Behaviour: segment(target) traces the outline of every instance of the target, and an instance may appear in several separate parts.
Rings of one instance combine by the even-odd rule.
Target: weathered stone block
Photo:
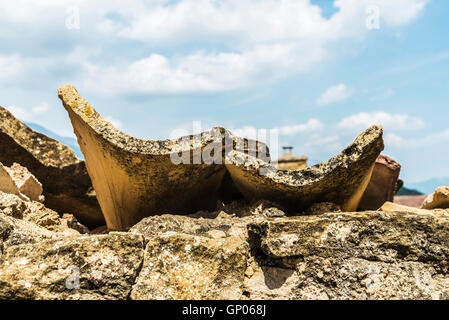
[[[445,212],[435,212],[423,210],[419,212],[409,212],[400,210],[387,212],[377,211],[331,213],[315,216],[306,216],[272,219],[249,223],[249,232],[254,238],[257,244],[266,255],[276,259],[291,257],[318,256],[332,258],[358,258],[388,262],[400,260],[425,261],[433,261],[441,266],[446,265],[449,257],[449,215]]]
[[[449,208],[449,186],[441,186],[436,189],[434,193],[428,196],[424,201],[422,205],[423,210],[424,209],[445,208]]]
[[[0,298],[7,299],[126,299],[129,295],[143,258],[143,240],[141,236],[125,233],[112,233],[107,235],[64,237],[56,239],[46,240],[33,244],[11,246],[6,251],[0,274]]]
[[[13,194],[24,200],[31,201],[36,201],[43,202],[44,198],[42,195],[43,190],[40,182],[25,168],[16,163],[13,164],[10,168],[6,167],[0,162],[0,191],[7,193]]]
[[[379,208],[387,201],[392,202],[397,191],[397,185],[401,167],[399,163],[387,156],[383,155],[379,155],[376,160],[371,179],[364,193],[359,205],[359,210],[375,210]]]
[[[143,266],[136,283],[132,288],[131,299],[189,299],[193,300],[202,299],[241,299],[243,279],[245,273],[248,247],[246,243],[237,237],[217,238],[219,239],[183,234],[168,233],[151,239],[147,244]]]
[[[24,200],[29,200],[26,196],[21,193],[17,185],[14,180],[10,174],[9,170],[0,163],[0,191],[6,193],[15,195]]]
[[[28,171],[28,169],[22,166],[15,162],[11,167],[7,169],[17,186],[20,192],[30,199],[32,201],[36,201],[43,202],[44,198],[42,195],[43,191],[42,184],[37,180],[33,174]]]
[[[309,257],[298,265],[298,284],[294,292],[294,299],[321,300],[414,300],[432,299],[437,300],[449,298],[449,279],[446,275],[438,273],[436,269],[432,266],[412,261],[405,261],[390,263],[354,258],[344,259],[313,257]]]
[[[20,219],[34,223],[34,224],[55,232],[62,232],[68,234],[78,234],[79,232],[84,233],[88,232],[87,228],[80,224],[72,214],[64,214],[62,219],[58,213],[46,207],[41,203],[34,201],[25,201],[15,195],[0,192],[0,212],[17,219]]]
[[[104,224],[104,219],[97,201],[92,192],[92,185],[83,161],[77,159],[73,151],[68,147],[44,135],[34,131],[18,120],[4,108],[0,107],[0,161],[6,166],[12,166],[15,162],[25,167],[42,183],[46,206],[60,213],[72,213],[83,223],[91,227],[98,226]]]
[[[239,191],[248,199],[264,199],[283,204],[289,211],[300,212],[305,210],[315,203],[322,202],[329,202],[339,205],[343,211],[352,211],[357,209],[360,200],[370,179],[375,160],[383,149],[382,128],[378,126],[372,126],[358,137],[355,141],[338,155],[328,161],[300,170],[289,171],[278,170],[270,164],[253,156],[245,150],[233,150],[226,154],[226,167]]]

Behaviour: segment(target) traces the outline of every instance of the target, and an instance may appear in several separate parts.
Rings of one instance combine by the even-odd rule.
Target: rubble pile
[[[383,149],[382,127],[371,126],[339,154],[324,163],[292,170],[276,168],[272,163],[267,146],[257,141],[236,137],[228,130],[218,127],[202,134],[162,141],[137,139],[119,131],[101,117],[72,85],[60,87],[58,93],[68,114],[86,161],[78,160],[69,148],[29,128],[11,115],[6,109],[0,108],[0,299],[363,299],[449,299],[449,187],[441,187],[425,200],[421,208],[414,208],[391,202],[398,188],[400,164],[380,154]]]

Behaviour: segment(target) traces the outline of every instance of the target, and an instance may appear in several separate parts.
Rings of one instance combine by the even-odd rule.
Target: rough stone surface
[[[278,219],[268,219],[262,222],[253,223],[249,226],[251,234],[256,237],[257,244],[266,255],[275,258],[315,255],[332,258],[348,258],[352,257],[364,259],[391,262],[398,260],[406,260],[441,263],[440,267],[446,268],[449,239],[449,229],[444,229],[449,222],[449,214],[443,211],[439,212],[428,211],[416,213],[397,211],[388,212],[376,211],[365,211],[367,212],[341,213],[332,213],[316,216],[282,218]]]
[[[19,197],[24,200],[28,200],[28,199],[25,195],[21,193],[18,187],[10,173],[8,169],[0,163],[0,191],[15,195]]]
[[[441,186],[436,189],[434,193],[428,196],[424,201],[422,205],[423,210],[424,209],[445,208],[449,208],[449,186]]]
[[[285,205],[287,210],[297,212],[303,211],[316,202],[332,202],[340,206],[343,211],[352,211],[357,209],[361,197],[370,179],[375,160],[383,149],[382,128],[378,126],[372,126],[358,137],[355,141],[338,155],[334,157],[327,162],[319,164],[300,170],[278,170],[267,162],[253,156],[245,151],[233,150],[226,154],[226,166],[236,186],[247,199],[261,199],[270,200]]]
[[[240,202],[233,202],[225,205],[221,204],[217,207],[218,210],[212,212],[202,211],[187,216],[175,215],[169,215],[153,216],[145,218],[128,230],[132,233],[142,234],[147,240],[160,234],[169,232],[180,233],[203,236],[209,236],[213,233],[221,232],[227,236],[238,237],[245,240],[248,238],[247,228],[247,224],[252,221],[262,220],[268,217],[282,217],[286,215],[279,206],[268,201],[256,201],[252,203]]]
[[[250,234],[254,240],[253,244],[260,252],[259,265],[265,266],[263,273],[255,272],[253,277],[264,278],[266,284],[278,278],[269,291],[261,284],[261,280],[246,284],[251,297],[286,297],[296,299],[448,299],[449,281],[448,266],[449,242],[448,234],[449,213],[442,212],[423,211],[419,213],[401,212],[378,212],[374,211],[347,213],[334,213],[317,216],[283,218],[250,224]],[[278,272],[284,276],[272,276]]]
[[[418,208],[391,202],[385,202],[383,206],[379,209],[380,211],[389,212],[393,212],[395,211],[400,212],[404,212],[420,214],[431,214],[434,212],[445,213],[449,213],[449,209],[435,209],[431,210],[427,209],[422,209]]]
[[[60,221],[61,221],[61,225],[62,225],[66,228],[72,229],[80,233],[81,234],[86,234],[91,233],[89,229],[78,221],[74,215],[70,214],[63,214],[63,215]]]
[[[245,282],[245,290],[244,292],[247,298],[258,300],[262,299],[264,300],[268,299],[273,300],[284,300],[295,299],[296,296],[295,291],[299,283],[299,278],[296,270],[282,267],[270,266],[261,266],[255,263],[247,268]],[[315,296],[315,300],[320,298]]]
[[[113,233],[107,235],[62,237],[57,239],[46,240],[36,244],[14,246],[7,249],[3,259],[3,265],[0,275],[0,297],[10,299],[127,299],[139,270],[143,257],[143,238],[137,235]],[[79,282],[76,281],[76,275],[79,275]]]
[[[298,278],[294,296],[298,299],[318,299],[325,300],[329,299],[374,300],[402,300],[415,299],[419,300],[426,299],[449,299],[449,276],[440,274],[433,266],[413,261],[403,261],[391,263],[355,258],[343,259],[315,257],[309,257],[298,265]]]
[[[4,252],[7,247],[21,244],[38,243],[42,240],[52,238],[56,234],[49,230],[39,226],[31,222],[14,218],[0,211],[0,238],[2,241],[2,251]]]
[[[237,299],[241,298],[246,266],[246,258],[248,253],[247,244],[238,237],[212,238],[182,234],[167,233],[152,239],[148,242],[145,252],[145,257],[143,266],[136,283],[133,287],[131,297],[133,299]]]
[[[6,166],[11,166],[15,162],[25,167],[42,183],[46,206],[58,212],[64,213],[66,212],[74,214],[81,222],[92,227],[104,224],[104,219],[97,201],[92,191],[92,185],[83,161],[78,159],[70,148],[44,135],[34,131],[18,120],[4,108],[0,107],[0,161]]]
[[[28,169],[22,166],[15,162],[10,168],[6,168],[9,173],[17,186],[19,191],[29,199],[32,201],[36,201],[43,202],[44,200],[42,184],[37,180],[33,174],[28,171]]]
[[[341,208],[337,205],[333,203],[329,202],[323,202],[319,203],[316,203],[309,207],[304,213],[308,215],[315,215],[332,212],[341,212]]]
[[[243,201],[226,204],[217,204],[217,210],[212,212],[202,211],[188,216],[168,215],[147,217],[126,232],[111,232],[101,235],[76,235],[68,236],[61,232],[54,232],[27,221],[0,212],[0,298],[53,299],[449,299],[449,210],[427,210],[401,206],[387,202],[381,211],[347,212],[335,212],[316,215],[288,217],[283,214],[270,215],[272,210],[283,211],[276,205],[266,201],[248,203]],[[68,289],[66,284],[76,284],[73,277],[74,267],[80,269],[79,289]]]
[[[399,174],[400,174],[401,165],[390,157],[383,155],[379,155],[376,160],[372,175],[369,183],[360,202],[358,209],[361,210],[375,210],[379,208],[387,201],[392,202],[397,191]]]
[[[88,229],[79,223],[73,215],[66,214],[61,218],[57,212],[47,208],[41,203],[34,201],[25,201],[21,199],[16,195],[0,192],[0,212],[6,215],[19,219],[33,223],[38,226],[45,228],[51,231],[62,232],[69,234],[87,233]]]
[[[16,163],[15,163],[9,168],[5,166],[0,162],[0,192],[3,192],[15,195],[23,200],[44,202],[44,197],[42,194],[43,191],[41,183],[25,168]]]
[[[226,214],[224,212],[215,218],[202,218],[174,215],[170,215],[154,216],[146,218],[131,228],[128,232],[144,235],[147,240],[163,233],[172,232],[206,236],[209,231],[214,230],[222,231],[228,236],[237,236],[241,235],[242,238],[246,238],[246,222],[249,218],[233,218]]]

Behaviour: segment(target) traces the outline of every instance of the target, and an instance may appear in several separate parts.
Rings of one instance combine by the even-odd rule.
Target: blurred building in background
[[[293,147],[291,146],[285,146],[281,148],[285,151],[284,152],[278,159],[278,160],[274,162],[274,164],[278,169],[283,170],[293,170],[302,169],[307,167],[307,162],[308,158],[305,154],[299,157],[294,156],[292,152]]]

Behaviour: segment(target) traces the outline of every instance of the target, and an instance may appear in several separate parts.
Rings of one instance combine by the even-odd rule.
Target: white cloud
[[[267,46],[258,46],[241,52],[209,53],[202,51],[198,51],[178,59],[171,59],[159,54],[152,54],[148,57],[126,65],[105,68],[92,65],[87,66],[87,79],[84,85],[87,89],[93,86],[107,92],[127,92],[131,91],[148,93],[157,92],[169,93],[178,92],[193,92],[198,91],[211,92],[231,90],[278,79],[281,76],[295,72],[308,70],[312,64],[322,58],[324,52],[317,51],[312,48],[306,53],[301,53],[303,59],[296,59],[298,48],[289,44],[275,44]]]
[[[124,66],[105,70],[96,70],[94,75],[104,75],[101,79],[94,80],[104,91],[133,90],[144,92],[169,92],[222,91],[235,89],[271,81],[296,73],[308,71],[311,67],[324,60],[330,55],[326,44],[348,38],[361,38],[367,31],[365,24],[366,15],[365,6],[376,4],[381,7],[381,14],[389,25],[405,24],[413,20],[424,7],[426,1],[416,0],[400,0],[398,4],[392,5],[387,1],[382,0],[366,1],[336,1],[335,5],[341,10],[329,19],[325,19],[321,14],[321,9],[307,1],[285,0],[280,2],[275,0],[256,1],[250,0],[232,0],[224,2],[205,0],[183,0],[172,5],[152,6],[134,14],[130,24],[119,31],[119,35],[159,46],[167,46],[200,42],[223,45],[228,48],[224,51],[218,52],[199,50],[173,58],[156,54]],[[320,100],[323,104],[344,100],[352,94],[348,88],[338,87],[334,98]],[[120,81],[125,75],[127,82]],[[123,83],[128,83],[127,88],[123,88]],[[120,29],[121,21],[115,28]]]
[[[98,47],[94,47],[76,46],[74,49],[65,56],[63,58],[66,62],[78,64],[81,64],[89,59],[89,58],[94,57],[101,55],[102,51],[102,49]]]
[[[158,44],[169,44],[196,41],[203,41],[221,43],[233,46],[247,47],[248,43],[252,44],[296,40],[301,38],[305,39],[318,36],[322,37],[330,30],[321,14],[320,7],[311,5],[309,1],[243,0],[215,1],[205,0],[182,0],[173,5],[153,6],[135,14],[129,27],[124,28],[120,33],[122,36]]]
[[[331,135],[333,136],[319,137],[315,137],[315,139],[312,139],[304,144],[307,146],[320,146],[332,143],[338,142],[339,138],[337,135]]]
[[[339,36],[351,38],[355,37],[359,38],[363,36],[361,29],[362,25],[366,32],[367,29],[366,24],[369,19],[366,10],[369,7],[376,6],[379,10],[380,28],[389,27],[395,27],[407,24],[416,19],[423,10],[428,2],[428,0],[344,0],[336,0],[333,5],[339,9],[338,13],[332,16],[330,20],[334,29]]]
[[[345,85],[346,84],[339,84],[329,88],[318,98],[316,103],[321,106],[330,104],[343,101],[346,100],[352,96],[353,90]]]
[[[354,32],[360,33],[365,31],[366,7],[370,5],[375,5],[379,7],[381,16],[389,26],[403,25],[415,19],[425,6],[428,0],[338,0],[333,4],[340,10],[329,19],[324,18],[319,7],[311,4],[309,0],[231,0],[225,1],[203,0],[182,0],[170,5],[163,3],[147,6],[138,11],[132,13],[129,26],[124,27],[120,32],[121,36],[127,37],[155,44],[169,44],[196,41],[214,41],[234,46],[236,43],[241,46],[245,46],[249,43],[262,43],[309,39],[331,39]]]
[[[45,112],[49,109],[49,107],[47,103],[42,103],[42,104],[32,107],[31,112],[31,113],[35,115],[44,113]]]
[[[316,131],[322,129],[324,125],[319,120],[315,119],[310,119],[304,124],[300,124],[283,126],[278,128],[281,135],[293,135],[299,133]]]
[[[241,128],[233,129],[231,130],[235,135],[252,139],[260,139],[263,134],[260,132],[267,132],[267,133],[276,131],[279,135],[283,136],[287,136],[294,135],[300,133],[312,133],[321,130],[324,126],[322,122],[316,119],[312,118],[307,121],[306,123],[300,124],[282,126],[278,127],[274,127],[270,129],[262,128],[257,128],[253,126],[245,126]]]
[[[46,112],[49,108],[48,104],[46,103],[40,103],[42,104],[32,107],[30,110],[25,108],[13,106],[9,106],[7,109],[16,117],[22,121],[31,122],[35,121],[36,117]]]
[[[116,119],[111,116],[106,116],[104,119],[109,122],[115,127],[118,129],[122,129],[122,122]]]
[[[23,66],[24,68],[21,58],[17,55],[10,55],[6,56],[0,56],[0,69],[1,71],[0,76],[0,80],[7,82],[8,82],[17,77],[17,75],[21,73],[23,70]]]
[[[79,1],[63,0],[58,1],[46,0],[39,1],[17,0],[0,2],[0,41],[14,39],[21,35],[26,35],[28,40],[38,43],[57,42],[82,34],[82,43],[63,59],[59,50],[48,49],[48,60],[53,62],[54,67],[62,67],[66,64],[79,64],[84,79],[90,78],[83,86],[112,93],[135,92],[179,92],[222,91],[245,87],[271,81],[294,74],[308,71],[331,55],[330,46],[339,41],[364,38],[368,31],[365,25],[366,5],[378,5],[387,26],[403,25],[415,19],[425,6],[427,0],[337,0],[334,5],[340,10],[329,19],[323,17],[319,6],[311,4],[309,0],[186,0],[174,1],[162,0],[150,1],[136,0],[131,4],[117,0]],[[91,57],[103,55],[106,45],[126,38],[139,41],[153,50],[145,57],[116,61],[112,63]],[[66,29],[67,8],[78,4],[80,15],[80,30],[72,31]],[[15,69],[22,67],[20,63],[0,61],[0,66],[9,66],[8,73],[15,74]],[[168,48],[175,48],[176,54],[162,54]],[[111,18],[111,13],[119,17]],[[60,59],[53,59],[55,55]]]
[[[370,113],[366,112],[363,112],[349,116],[341,120],[338,124],[338,128],[343,129],[365,129],[374,124],[381,125],[386,129],[394,131],[397,130],[411,130],[421,128],[424,126],[424,121],[417,117],[410,116],[406,114],[392,114],[385,112],[379,111],[381,112],[374,112]]]
[[[384,138],[385,144],[388,146],[396,147],[405,145],[404,144],[404,138],[396,134],[392,133],[389,133],[384,136]]]
[[[242,137],[250,139],[257,139],[258,134],[257,136],[258,129],[256,127],[252,126],[243,126],[245,127],[234,129],[232,129],[231,132],[235,135],[239,137]],[[267,129],[262,129],[265,130]]]
[[[313,134],[308,140],[304,142],[303,147],[304,150],[311,150],[311,152],[316,152],[315,150],[320,149],[318,150],[334,153],[334,154],[340,152],[343,148],[340,140],[340,136],[337,134],[325,136],[322,136],[318,134]]]
[[[395,93],[394,90],[390,89],[385,90],[387,91],[378,94],[372,97],[371,96],[371,101],[375,101],[386,100],[392,97],[394,94]]]
[[[397,26],[405,24],[417,18],[424,8],[429,1],[429,0],[410,1],[406,0],[397,0],[393,1],[387,0],[378,1],[381,11],[379,12],[389,26]]]
[[[336,0],[333,5],[340,10],[329,19],[323,17],[319,6],[310,4],[310,0],[229,0],[225,1],[209,0],[182,0],[178,1],[160,0],[136,0],[131,4],[118,0],[98,0],[94,2],[87,0],[42,0],[38,1],[26,0],[0,1],[0,15],[5,22],[16,23],[34,28],[37,24],[42,27],[59,25],[64,29],[68,7],[78,6],[81,16],[81,28],[95,26],[95,30],[114,33],[119,32],[121,36],[157,44],[176,44],[193,41],[210,41],[215,38],[218,43],[234,43],[239,40],[243,42],[267,42],[300,38],[327,34],[330,39],[342,33],[342,27],[350,31],[348,27],[366,20],[365,8],[369,5],[379,6],[381,17],[389,27],[406,24],[416,19],[423,10],[429,0]],[[108,18],[108,13],[117,13],[121,19],[115,21]]]
[[[66,64],[66,67],[68,63],[75,64],[82,64],[86,55],[76,54],[81,48],[75,48],[74,51],[67,54],[50,55],[42,57],[18,54],[6,55],[0,55],[0,70],[3,70],[0,74],[0,83],[6,86],[10,86],[19,83],[23,89],[23,84],[28,82],[35,83],[32,77],[41,78],[53,68],[57,68]]]
[[[385,142],[386,146],[389,146],[401,149],[420,149],[424,147],[434,146],[443,143],[449,142],[449,129],[447,129],[442,131],[431,133],[425,136],[416,138],[405,138],[394,133],[390,133],[385,136]]]

